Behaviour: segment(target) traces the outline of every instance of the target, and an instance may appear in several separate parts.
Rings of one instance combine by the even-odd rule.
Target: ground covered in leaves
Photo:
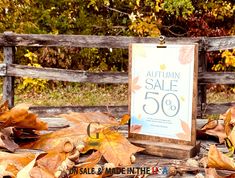
[[[117,121],[117,119],[109,114],[97,112],[91,113],[74,113],[64,114],[60,116],[73,124],[69,127],[64,128],[54,131],[48,131],[48,127],[47,123],[39,119],[35,114],[30,112],[28,106],[24,104],[20,104],[9,110],[5,102],[0,108],[0,147],[2,148],[0,152],[0,178],[4,176],[22,178],[53,178],[57,177],[92,178],[98,178],[112,176],[105,171],[106,169],[124,168],[134,166],[156,166],[167,166],[167,176],[185,176],[189,174],[198,177],[207,177],[224,178],[235,177],[234,146],[235,148],[235,107],[230,108],[225,114],[221,115],[219,120],[211,120],[197,131],[198,139],[211,139],[218,140],[217,144],[202,145],[202,149],[207,150],[195,158],[186,160],[167,160],[155,158],[138,154],[135,156],[137,152],[143,151],[143,148],[132,145],[124,135],[118,131],[129,121],[129,116],[125,115]],[[126,177],[148,177],[155,176],[152,170],[147,175],[138,175],[138,172],[131,175],[123,175]],[[227,145],[221,149],[223,144]],[[223,175],[220,173],[223,169]]]

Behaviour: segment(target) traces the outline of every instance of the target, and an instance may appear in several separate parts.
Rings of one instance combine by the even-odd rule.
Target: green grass
[[[227,92],[208,92],[207,95],[207,103],[224,103],[231,102],[235,102],[235,93]]]
[[[67,83],[63,84],[63,86],[61,82],[56,82],[57,86],[52,89],[47,89],[39,93],[32,92],[31,90],[21,90],[15,89],[15,104],[20,103],[29,103],[35,106],[63,106],[76,105],[84,106],[107,105],[128,105],[128,85],[126,84],[115,85],[93,84],[88,83],[84,84],[74,83]],[[208,90],[207,97],[207,103],[216,103],[235,102],[235,93],[223,91],[224,92],[216,92]],[[2,82],[0,79],[0,91],[2,94]]]
[[[29,103],[36,106],[61,106],[78,105],[83,106],[106,105],[127,105],[128,101],[128,85],[107,85],[85,84],[69,84],[66,86],[60,86],[55,89],[48,90],[38,93],[33,93],[29,91],[16,91],[15,99],[15,103]]]

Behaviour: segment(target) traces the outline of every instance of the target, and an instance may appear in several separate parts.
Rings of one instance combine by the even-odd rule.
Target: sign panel
[[[195,56],[197,56],[197,45],[166,45],[165,48],[161,47],[160,48],[155,44],[132,44],[130,51],[131,58],[130,63],[130,74],[129,78],[130,88],[130,113],[131,117],[130,124],[130,134],[137,134],[167,138],[171,139],[182,140],[188,142],[192,142],[192,120],[193,104],[194,86],[195,74],[194,70],[195,64]]]

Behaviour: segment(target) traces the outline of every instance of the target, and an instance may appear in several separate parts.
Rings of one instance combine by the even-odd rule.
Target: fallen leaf
[[[206,168],[205,171],[205,177],[208,178],[226,178],[224,177],[223,177],[217,174],[216,169],[214,168]]]
[[[234,127],[235,125],[235,107],[234,105],[231,109],[231,118],[230,125],[231,123]]]
[[[40,154],[36,154],[35,157],[31,162],[18,172],[16,178],[31,178],[30,173],[30,172],[34,166],[36,162],[37,157],[41,154],[39,153]]]
[[[229,122],[231,122],[231,115],[232,117],[231,109],[226,115],[224,120],[225,132],[227,136],[230,135],[231,129],[232,131],[233,125]]]
[[[229,136],[228,137],[232,143],[234,148],[235,146],[235,127],[234,127],[231,132]]]
[[[99,134],[99,138],[97,139],[93,139],[89,137],[87,138],[88,140],[84,143],[87,143],[85,148],[85,152],[89,150],[94,149],[100,151],[101,153],[104,157],[109,163],[113,163],[116,166],[126,166],[131,165],[131,155],[135,154],[136,152],[143,151],[144,149],[133,145],[122,135],[116,131],[108,129],[103,129]]]
[[[70,142],[72,143],[75,148],[77,146],[75,145],[81,144],[86,137],[88,137],[87,132],[88,123],[80,123],[82,124],[71,127],[58,130],[54,132],[42,135],[41,135],[39,139],[35,141],[23,144],[20,145],[21,148],[34,149],[40,149],[44,151],[56,150],[59,152],[64,150],[65,143]]]
[[[27,165],[35,158],[35,154],[31,153],[14,153],[0,152],[0,162],[1,168],[2,168],[6,169],[3,171],[11,173],[15,178],[17,174],[17,173]],[[1,175],[2,171],[0,174]]]
[[[130,119],[130,115],[128,114],[126,114],[122,116],[120,123],[120,125],[125,125],[127,122],[128,124],[128,122]]]
[[[4,177],[4,176],[9,177],[13,177],[16,176],[12,173],[8,171],[6,171],[6,169],[7,165],[0,165],[0,177]]]
[[[94,152],[83,162],[77,165],[76,164],[74,168],[71,168],[75,170],[74,171],[69,171],[74,173],[72,174],[70,174],[70,178],[100,178],[104,177],[102,175],[103,171],[101,167],[100,168],[100,169],[96,171],[100,173],[96,174],[84,174],[86,173],[81,174],[81,172],[77,170],[83,170],[83,172],[86,168],[86,170],[90,170],[96,166],[99,162],[102,156],[100,152],[99,151],[95,151],[97,152]]]
[[[202,127],[200,130],[205,131],[209,129],[214,129],[218,124],[218,120],[211,120],[209,121],[203,126]]]
[[[12,152],[13,152],[19,147],[14,141],[11,137],[11,135],[13,132],[12,133],[12,128],[4,128],[6,129],[1,129],[0,134],[0,147],[3,148],[4,148]]]
[[[44,122],[38,119],[36,115],[28,111],[29,107],[30,106],[23,104],[19,104],[21,105],[16,105],[15,107],[8,111],[6,111],[0,114],[0,128],[12,127],[23,128],[31,129],[36,130],[47,130],[47,123]]]
[[[1,105],[0,106],[0,113],[1,115],[4,111],[5,112],[9,110],[8,104],[8,100],[6,101]]]
[[[219,142],[222,143],[224,142],[224,140],[227,136],[225,132],[225,128],[224,125],[221,124],[217,121],[219,120],[211,120],[213,121],[208,121],[208,123],[207,123],[199,130],[202,131],[209,135],[214,136],[219,138]]]
[[[59,168],[65,160],[67,157],[67,153],[63,152],[49,151],[48,153],[40,155],[36,161],[36,166],[31,169],[30,172],[30,178],[54,178],[55,171],[56,172],[57,172]]]
[[[223,169],[235,171],[235,164],[232,158],[230,158],[227,156],[223,154],[217,149],[215,145],[211,145],[209,149],[208,156],[208,167],[213,168]]]
[[[48,171],[47,169],[36,167],[34,167],[30,172],[30,178],[55,178],[54,174],[53,174],[49,172]]]
[[[234,106],[230,108],[225,112],[226,113],[220,115],[220,119],[223,119],[225,124],[225,126],[226,134],[229,135],[232,129],[235,125],[235,106]]]
[[[56,150],[60,151],[64,149],[65,143],[69,141],[75,147],[80,144],[84,142],[89,135],[90,133],[92,137],[92,134],[97,134],[97,129],[101,130],[102,128],[119,125],[119,123],[111,117],[106,115],[99,112],[95,113],[75,113],[65,114],[62,116],[76,124],[72,127],[66,128],[47,134],[41,135],[39,139],[35,141],[28,143],[20,145],[22,147],[20,148],[36,149],[40,149],[45,151],[52,150]],[[98,128],[97,128],[95,123],[100,123]],[[90,130],[88,129],[90,124]],[[97,118],[95,117],[96,115],[97,113]]]
[[[205,168],[207,167],[208,163],[208,157],[204,157],[199,160],[199,165]]]
[[[25,144],[20,146],[23,148],[40,149],[48,152],[51,150],[58,152],[68,152],[69,154],[75,150],[78,149],[79,145],[83,145],[86,147],[81,150],[81,153],[85,153],[89,150],[96,150],[100,152],[108,162],[113,163],[116,165],[131,165],[131,155],[139,151],[142,151],[143,149],[135,146],[130,143],[126,138],[117,131],[115,126],[120,126],[120,123],[114,118],[109,115],[102,113],[99,112],[95,113],[72,113],[63,115],[66,119],[74,123],[72,127],[61,129],[57,131],[47,134],[41,135],[39,139],[30,143]],[[36,167],[34,173],[37,172],[41,173],[42,171],[52,172],[47,166],[39,166],[43,168],[43,170]],[[37,166],[42,161],[42,159],[37,160]],[[89,162],[82,164],[87,164],[90,166]],[[49,159],[47,163],[50,163]]]
[[[51,173],[55,173],[57,169],[61,164],[67,157],[67,153],[63,152],[59,152],[55,151],[51,150],[53,151],[48,151],[47,154],[43,154],[40,158],[40,159],[37,160],[37,167],[46,169],[47,171]]]

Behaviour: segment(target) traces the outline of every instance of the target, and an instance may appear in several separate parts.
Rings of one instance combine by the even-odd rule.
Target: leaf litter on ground
[[[217,145],[210,145],[209,151],[207,156],[202,159],[206,160],[205,168],[206,177],[221,178],[230,178],[235,177],[235,173],[230,175],[222,176],[217,173],[216,169],[225,170],[235,171],[234,151],[235,145],[235,129],[234,125],[235,115],[235,106],[233,106],[227,110],[224,114],[220,115],[220,119],[223,119],[224,123],[220,124],[217,120],[210,121],[201,128],[201,131],[205,132],[207,134],[215,136],[219,138],[220,143],[225,143],[226,147],[227,147],[228,151],[227,153],[223,153],[215,146]]]
[[[118,128],[129,120],[128,115],[124,115],[120,122],[119,122],[112,116],[110,114],[98,112],[82,113],[74,113],[64,114],[61,116],[74,124],[70,127],[61,129],[50,133],[42,134],[39,131],[48,129],[47,124],[39,119],[36,114],[30,113],[28,105],[21,104],[9,110],[6,102],[0,108],[0,121],[1,135],[0,146],[8,151],[13,152],[19,148],[26,151],[25,152],[15,153],[9,153],[4,151],[0,151],[0,176],[7,176],[21,178],[25,178],[29,177],[34,178],[50,178],[68,176],[71,169],[76,168],[90,168],[95,167],[101,168],[105,165],[98,165],[101,159],[103,164],[106,162],[114,167],[121,166],[130,166],[132,163],[134,153],[144,150],[142,148],[132,145],[123,135],[118,132]],[[69,177],[80,178],[96,177],[99,178],[109,176],[102,172],[96,175],[81,174],[71,175]],[[43,150],[43,153],[35,151],[35,153],[31,152],[27,152],[27,150]],[[80,159],[82,154],[89,157],[84,161]],[[92,150],[96,151],[89,155]],[[13,141],[17,139],[17,143]],[[4,159],[7,157],[7,161]],[[98,137],[93,137],[98,135]]]
[[[31,177],[34,178],[50,178],[68,176],[69,170],[76,168],[93,168],[100,174],[91,175],[81,173],[70,175],[73,178],[86,178],[95,177],[99,178],[109,176],[105,172],[98,172],[108,165],[110,167],[120,167],[131,166],[133,155],[137,152],[144,150],[133,145],[122,135],[118,132],[118,128],[128,122],[130,118],[128,115],[124,115],[119,122],[110,114],[98,112],[82,113],[75,113],[63,114],[62,117],[73,123],[71,127],[65,128],[49,133],[41,135],[39,131],[47,129],[47,124],[42,121],[34,114],[28,110],[28,106],[23,104],[9,110],[5,102],[0,108],[0,123],[1,133],[4,137],[0,143],[0,146],[8,151],[13,152],[19,147],[25,149],[26,151],[22,153],[11,153],[3,151],[0,152],[0,176],[7,176],[21,178]],[[201,131],[207,134],[215,136],[219,138],[221,143],[229,139],[231,147],[235,147],[235,138],[234,115],[235,107],[232,107],[224,114],[220,118],[224,120],[224,124],[221,124],[217,121],[210,121],[201,128]],[[235,164],[233,158],[220,152],[215,145],[211,145],[208,154],[204,163],[206,177],[224,178],[234,177],[235,175],[220,176],[217,172],[218,169],[222,169],[235,171]],[[176,172],[183,173],[188,170],[195,172],[198,168],[186,167],[180,168],[176,166]],[[34,149],[43,150],[44,152],[39,154],[37,153],[27,152],[28,149]],[[24,137],[19,143],[14,143],[14,137]],[[86,160],[82,159],[82,156],[88,157]],[[90,132],[88,134],[88,126]],[[26,138],[27,142],[23,142]]]

